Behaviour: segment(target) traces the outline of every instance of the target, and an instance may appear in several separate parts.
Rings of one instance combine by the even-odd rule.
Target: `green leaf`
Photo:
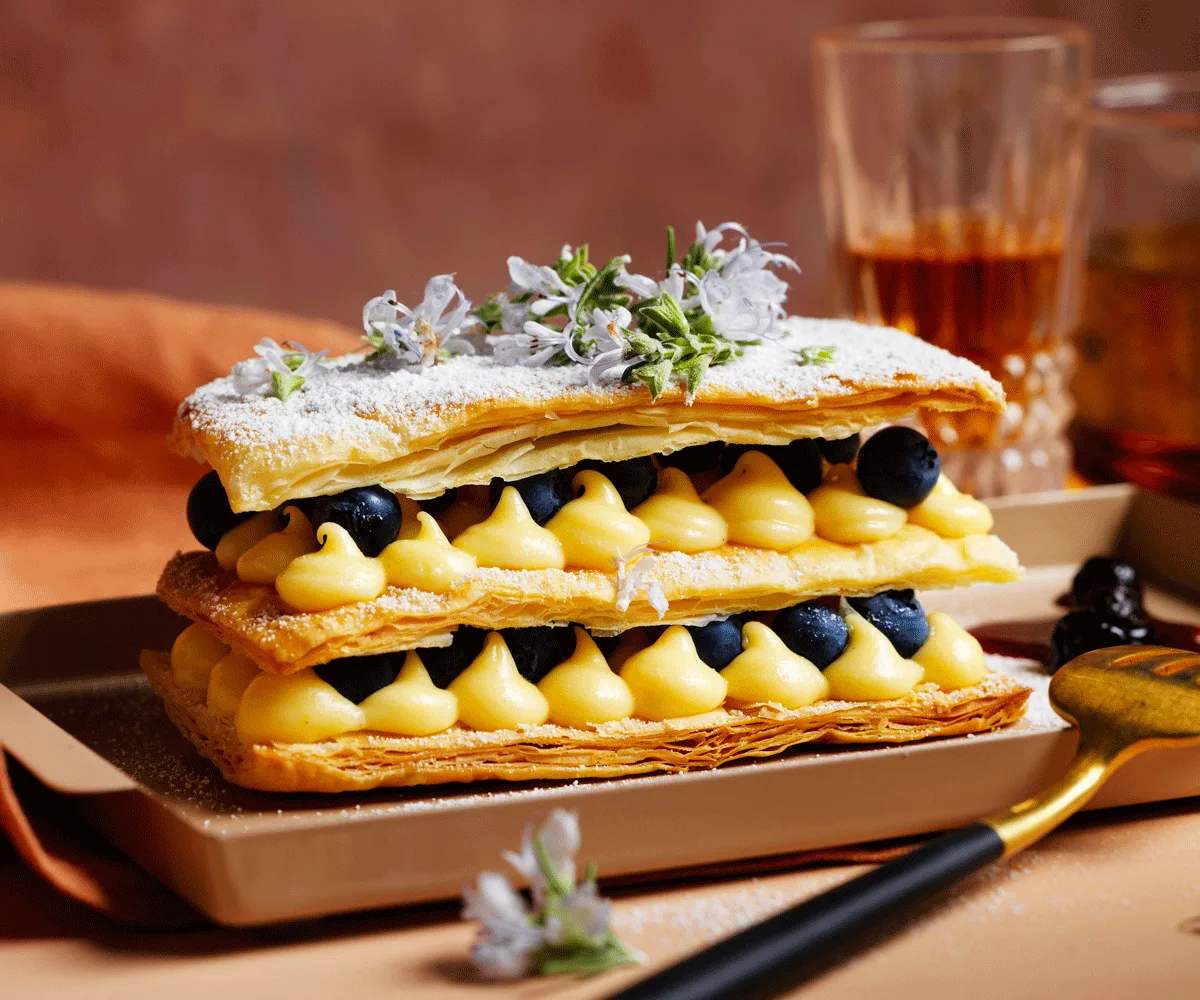
[[[656,328],[670,336],[682,337],[690,333],[689,324],[678,301],[665,290],[639,304],[638,313],[640,326],[649,332]]]
[[[686,390],[689,397],[693,396],[712,360],[711,356],[707,354],[700,354],[674,367],[675,374],[683,376],[685,380]]]
[[[638,963],[640,958],[610,931],[603,941],[589,947],[579,947],[571,949],[544,947],[535,959],[535,970],[542,975],[552,975],[570,973],[581,975],[594,975],[621,966]]]
[[[489,332],[499,329],[502,324],[502,308],[500,303],[501,295],[498,293],[493,295],[473,310],[473,314],[486,326]]]
[[[669,224],[666,228],[667,259],[666,268],[666,274],[670,275],[671,269],[676,263],[676,237],[674,227]]]
[[[633,366],[626,371],[624,378],[625,382],[645,384],[650,390],[652,401],[656,400],[666,387],[672,371],[672,359],[664,358],[658,361],[641,363]]]
[[[596,267],[588,262],[589,245],[585,244],[579,247],[569,256],[565,258],[561,257],[552,266],[566,284],[572,288],[593,278],[596,273]]]
[[[564,874],[555,869],[551,863],[540,834],[533,837],[532,844],[537,861],[548,884],[548,888],[552,896],[562,897],[570,893],[574,888],[573,882],[565,877]]]
[[[826,345],[824,346],[809,346],[799,349],[798,365],[824,365],[832,363],[837,349],[835,345]]]
[[[287,375],[278,371],[272,371],[272,393],[282,401],[286,402],[290,395],[302,387],[306,380],[303,376]]]

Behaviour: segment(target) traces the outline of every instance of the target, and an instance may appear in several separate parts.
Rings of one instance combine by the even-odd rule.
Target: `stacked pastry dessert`
[[[730,223],[698,235],[680,259],[669,231],[667,265],[661,280],[630,272],[624,256],[598,268],[570,246],[548,267],[509,257],[510,288],[474,309],[447,274],[432,279],[413,310],[386,293],[364,308],[365,352],[334,359],[266,341],[228,377],[198,389],[179,409],[175,443],[212,466],[189,496],[187,519],[204,550],[175,555],[158,584],[162,600],[193,620],[169,653],[146,652],[142,664],[176,724],[233,782],[261,789],[322,791],[483,779],[585,778],[714,766],[739,757],[772,755],[806,742],[897,742],[989,730],[1020,716],[1028,691],[987,667],[980,645],[946,614],[926,615],[913,590],[1016,579],[1016,556],[992,535],[989,510],[942,477],[937,452],[919,432],[894,424],[919,410],[999,409],[1001,387],[977,366],[895,330],[785,316],[787,260]]]

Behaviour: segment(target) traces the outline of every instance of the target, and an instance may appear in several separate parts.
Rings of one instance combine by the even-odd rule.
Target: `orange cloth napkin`
[[[152,592],[161,567],[175,550],[193,545],[183,514],[187,493],[204,468],[171,452],[166,441],[178,403],[196,386],[228,372],[234,362],[251,356],[258,339],[297,340],[314,350],[327,347],[337,354],[355,349],[361,339],[356,331],[338,324],[242,308],[198,305],[145,294],[106,292],[51,285],[0,283],[0,466],[4,500],[0,529],[0,610]]]

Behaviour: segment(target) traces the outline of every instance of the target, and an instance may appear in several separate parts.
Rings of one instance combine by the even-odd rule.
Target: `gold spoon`
[[[1121,646],[1085,653],[1060,668],[1051,681],[1049,695],[1053,709],[1081,730],[1077,754],[1065,775],[1043,792],[998,815],[940,837],[905,856],[780,913],[682,961],[615,995],[613,1000],[702,1000],[775,996],[802,983],[904,925],[897,919],[938,896],[962,879],[995,860],[1010,857],[1050,832],[1083,806],[1117,767],[1146,749],[1200,745],[1200,654],[1155,646]]]

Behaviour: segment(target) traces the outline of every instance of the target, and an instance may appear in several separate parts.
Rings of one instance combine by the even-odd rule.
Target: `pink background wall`
[[[739,219],[764,239],[787,239],[806,274],[792,283],[792,311],[827,310],[825,255],[818,198],[810,90],[809,36],[842,21],[951,12],[1036,13],[1082,20],[1095,30],[1097,70],[1103,74],[1196,66],[1200,7],[1194,0],[1068,0],[1019,3],[738,0],[558,2],[259,2],[160,0],[5,0],[0,15],[0,277],[58,280],[271,307],[355,323],[363,300],[390,285],[411,299],[431,274],[454,269],[477,300],[506,283],[502,259],[511,252],[548,260],[563,241],[590,241],[595,257],[629,250],[647,270],[660,267],[662,224]]]

